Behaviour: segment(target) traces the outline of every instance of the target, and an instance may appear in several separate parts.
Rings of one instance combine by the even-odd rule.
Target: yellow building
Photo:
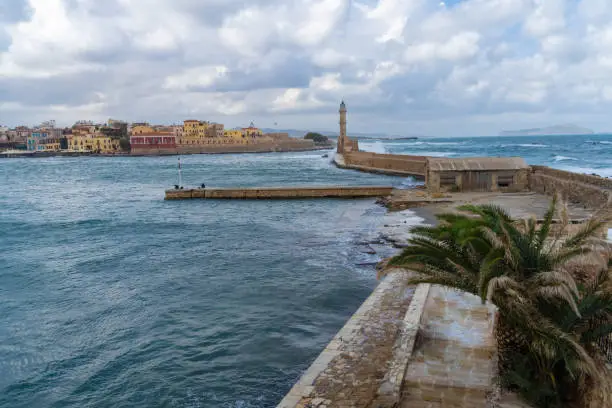
[[[45,143],[39,144],[40,145],[38,146],[43,148],[40,150],[47,151],[58,151],[62,150],[60,145],[59,140],[54,140]]]
[[[185,120],[183,128],[182,136],[178,142],[179,144],[190,145],[196,145],[205,144],[205,139],[208,135],[208,130],[211,125],[207,122],[195,120]]]
[[[134,135],[142,134],[146,134],[155,132],[155,131],[151,126],[144,124],[137,124],[132,126],[131,130],[131,134]]]
[[[109,137],[101,135],[73,135],[69,142],[69,149],[72,150],[84,152],[91,152],[105,154],[114,153],[120,151],[120,144],[118,139],[113,139]]]

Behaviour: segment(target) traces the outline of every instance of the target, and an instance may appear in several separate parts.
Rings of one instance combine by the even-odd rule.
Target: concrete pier
[[[182,189],[174,189],[166,190],[165,195],[165,200],[202,199],[289,199],[312,198],[355,198],[389,196],[394,188],[390,186],[302,186],[300,187],[246,187],[228,188]]]

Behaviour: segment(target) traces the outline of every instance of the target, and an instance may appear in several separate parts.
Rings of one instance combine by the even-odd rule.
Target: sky
[[[349,132],[378,132],[400,135],[461,136],[496,134],[500,131],[571,123],[603,132],[612,130],[612,0],[363,0],[0,0],[0,125],[34,124],[52,119],[65,126],[84,119],[103,121],[109,118],[156,123],[174,123],[190,118],[224,123],[226,127],[245,126],[254,121],[257,126],[315,130],[338,130],[338,104],[343,98],[347,104]]]

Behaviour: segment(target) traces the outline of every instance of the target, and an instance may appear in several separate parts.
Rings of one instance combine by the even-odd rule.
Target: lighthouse
[[[346,129],[347,123],[346,119],[347,111],[346,106],[344,101],[342,100],[339,111],[340,119],[340,132],[337,144],[337,153],[343,154],[345,150],[345,144],[347,136]]]

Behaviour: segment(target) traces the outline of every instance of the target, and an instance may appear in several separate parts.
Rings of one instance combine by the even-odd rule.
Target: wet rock
[[[362,245],[362,247],[360,250],[360,252],[367,254],[373,254],[371,255],[378,253],[368,244],[364,244],[366,245]]]

